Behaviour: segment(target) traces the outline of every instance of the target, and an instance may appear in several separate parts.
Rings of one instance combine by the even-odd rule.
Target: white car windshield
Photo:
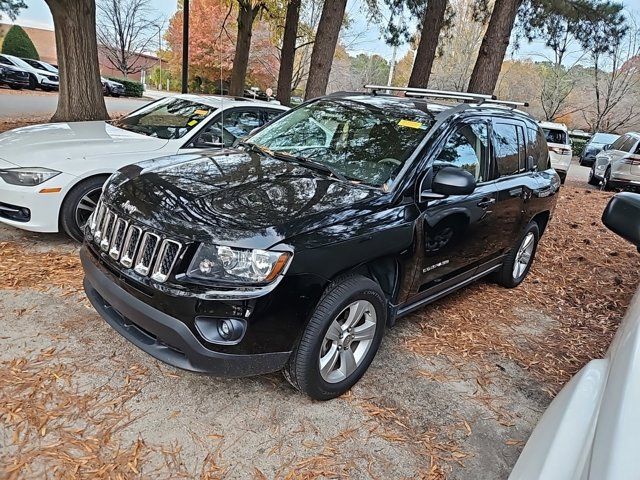
[[[16,66],[20,67],[29,71],[33,70],[34,68],[26,62],[21,59],[17,57],[11,56],[6,56],[6,58]]]
[[[374,186],[382,186],[397,175],[404,164],[434,123],[434,117],[425,104],[387,100],[380,97],[366,102],[347,99],[325,99],[304,105],[279,118],[251,137],[245,142],[267,150],[272,153],[290,157],[302,163],[306,160],[324,165],[348,179],[355,180]]]
[[[182,137],[207,118],[215,109],[214,107],[182,98],[165,98],[150,104],[120,119],[111,121],[108,123],[120,128],[144,135],[165,139],[178,139]]]

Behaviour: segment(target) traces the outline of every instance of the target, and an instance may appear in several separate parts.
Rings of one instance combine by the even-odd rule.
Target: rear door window
[[[493,140],[498,176],[501,177],[517,174],[524,170],[524,158],[522,165],[520,160],[521,148],[524,149],[523,140],[523,133],[518,134],[519,125],[508,123],[496,122],[493,128]]]
[[[548,129],[543,129],[546,136],[546,139],[548,143],[564,144],[568,144],[566,132],[562,130],[558,129]]]

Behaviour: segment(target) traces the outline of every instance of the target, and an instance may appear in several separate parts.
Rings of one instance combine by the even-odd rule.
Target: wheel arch
[[[58,220],[57,220],[59,231],[63,231],[62,228],[62,212],[65,203],[69,195],[77,186],[86,181],[96,178],[100,177],[104,177],[104,181],[112,174],[109,172],[103,172],[101,173],[93,173],[84,177],[78,177],[74,183],[67,189],[60,203],[60,207],[58,211]]]
[[[545,231],[551,216],[551,211],[546,210],[536,214],[531,220],[532,222],[536,222],[540,231],[540,237]]]

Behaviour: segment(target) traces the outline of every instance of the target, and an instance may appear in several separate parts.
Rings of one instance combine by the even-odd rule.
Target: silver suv
[[[601,184],[603,190],[621,189],[640,190],[640,133],[631,132],[621,136],[614,143],[607,147],[602,152],[598,154],[590,172],[589,183],[594,185]]]

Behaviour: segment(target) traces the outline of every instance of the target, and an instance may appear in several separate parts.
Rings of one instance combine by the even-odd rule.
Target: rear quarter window
[[[543,171],[550,168],[549,161],[548,147],[544,133],[541,128],[532,128],[527,128],[528,138],[528,150],[529,154],[534,156],[539,171]]]

